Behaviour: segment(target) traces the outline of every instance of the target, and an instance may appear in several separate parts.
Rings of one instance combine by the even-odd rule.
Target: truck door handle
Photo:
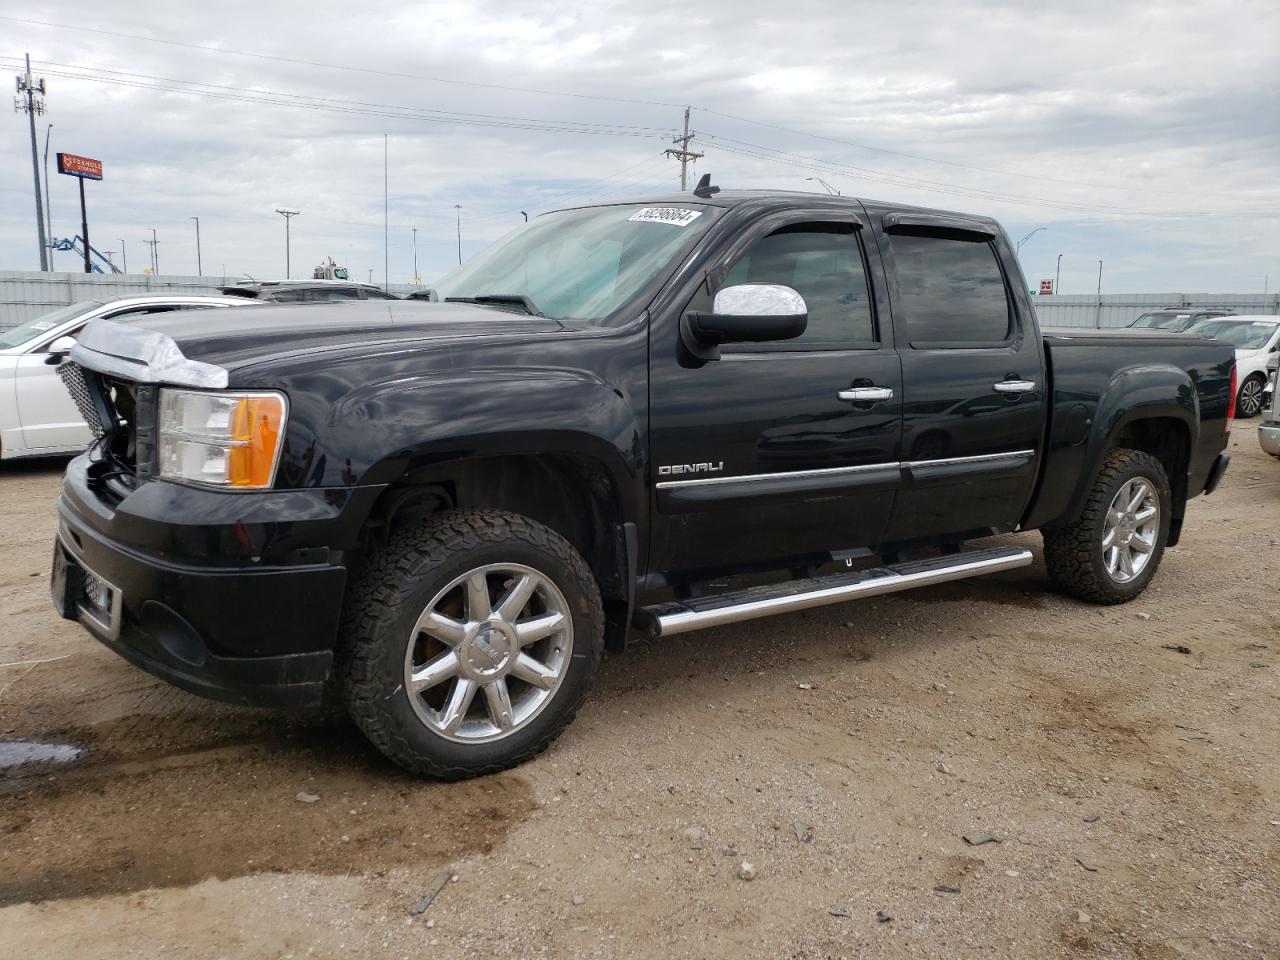
[[[1032,381],[1017,379],[1011,379],[996,382],[992,385],[995,392],[1006,394],[1019,394],[1032,392],[1036,389],[1037,383]]]
[[[853,387],[838,391],[837,397],[842,401],[865,402],[885,401],[893,398],[894,394],[892,388],[882,387]]]

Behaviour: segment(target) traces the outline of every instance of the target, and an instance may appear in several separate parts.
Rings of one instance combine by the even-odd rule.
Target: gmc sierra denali
[[[604,649],[618,650],[637,632],[660,636],[1025,566],[1033,557],[1023,546],[971,542],[1003,532],[1041,529],[1048,574],[1066,592],[1093,603],[1122,603],[1143,592],[1180,533],[1189,498],[1212,491],[1222,475],[1235,386],[1231,346],[1158,331],[1041,331],[1008,237],[990,218],[793,192],[722,192],[704,183],[693,193],[561,210],[537,217],[440,281],[437,302],[369,302],[260,308],[89,325],[61,372],[99,438],[66,469],[51,589],[57,609],[129,661],[191,691],[231,701],[294,707],[341,703],[376,747],[413,772],[449,779],[498,770],[529,758],[552,742],[582,704]]]

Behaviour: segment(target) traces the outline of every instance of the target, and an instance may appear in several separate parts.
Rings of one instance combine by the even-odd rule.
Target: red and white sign
[[[103,180],[103,168],[101,160],[60,152],[57,155],[58,173],[96,180]]]
[[[1039,283],[1039,295],[1050,295],[1054,292],[1053,287],[1054,281],[1050,279],[1042,279]]]

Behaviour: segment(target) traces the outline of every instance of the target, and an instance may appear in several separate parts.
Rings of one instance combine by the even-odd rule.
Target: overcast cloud
[[[678,163],[661,155],[680,125],[682,104],[693,104],[694,148],[707,153],[694,169],[726,187],[821,188],[803,178],[818,175],[842,193],[994,214],[1015,238],[1045,226],[1021,251],[1027,278],[1050,277],[1062,252],[1062,292],[1093,292],[1101,258],[1104,291],[1253,292],[1280,284],[1280,9],[1273,0],[1142,6],[1110,2],[1031,7],[1023,3],[685,2],[300,4],[103,1],[2,10],[0,67],[13,74],[24,51],[50,87],[44,124],[53,123],[51,148],[102,158],[107,179],[87,184],[93,245],[117,251],[123,239],[132,273],[149,262],[145,241],[157,230],[162,274],[195,274],[194,216],[200,216],[205,273],[273,277],[284,274],[284,225],[274,208],[291,206],[295,277],[330,255],[362,279],[383,279],[383,134],[389,135],[390,281],[407,283],[413,275],[412,227],[418,228],[419,273],[428,282],[456,263],[455,204],[461,204],[463,257],[537,212],[585,200],[678,188]],[[0,142],[0,269],[37,268],[29,140],[25,117],[12,113]],[[78,233],[76,183],[55,173],[51,183],[54,235]],[[76,269],[73,255],[58,254],[58,269]],[[62,26],[44,26],[8,17],[36,17]]]

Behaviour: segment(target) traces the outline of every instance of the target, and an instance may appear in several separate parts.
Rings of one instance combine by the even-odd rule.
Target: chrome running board
[[[1000,547],[947,555],[859,571],[842,572],[821,577],[796,580],[653,605],[636,610],[635,626],[655,636],[668,636],[721,625],[806,609],[1023,567],[1032,564],[1033,556],[1028,550],[1014,547]]]

